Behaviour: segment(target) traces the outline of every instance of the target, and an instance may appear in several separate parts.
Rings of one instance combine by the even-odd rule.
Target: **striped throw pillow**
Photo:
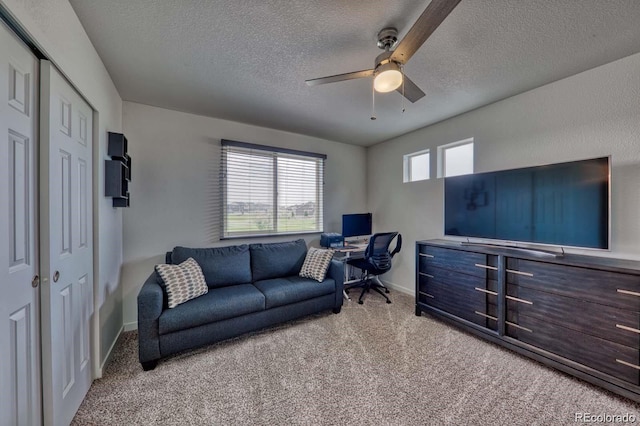
[[[168,307],[173,308],[187,301],[206,294],[208,290],[202,270],[198,263],[193,258],[189,258],[178,265],[161,264],[154,267],[164,282],[168,298]]]
[[[301,277],[314,279],[320,282],[324,281],[329,266],[334,254],[333,250],[313,248],[312,246],[308,251],[299,275]]]

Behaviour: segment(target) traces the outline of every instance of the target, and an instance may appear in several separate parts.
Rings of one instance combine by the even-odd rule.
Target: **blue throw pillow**
[[[305,240],[300,239],[292,242],[277,243],[255,244],[250,245],[253,282],[268,279],[298,275],[306,258],[307,249]]]
[[[243,245],[208,248],[197,248],[175,247],[172,253],[171,258],[173,264],[179,264],[192,257],[200,266],[205,277],[207,285],[212,288],[238,284],[250,283],[252,280],[250,254],[248,245]]]

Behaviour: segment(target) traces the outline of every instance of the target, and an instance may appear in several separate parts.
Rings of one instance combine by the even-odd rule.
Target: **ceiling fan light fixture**
[[[376,74],[374,80],[374,87],[377,92],[386,93],[396,90],[402,84],[403,76],[398,65],[394,62],[389,62],[379,66],[376,70]]]

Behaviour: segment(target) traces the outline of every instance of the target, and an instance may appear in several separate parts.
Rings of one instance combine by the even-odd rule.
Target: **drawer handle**
[[[640,370],[640,366],[630,363],[627,362],[619,359],[616,359],[616,363],[617,362],[626,366],[631,367],[635,369]]]
[[[532,277],[534,276],[533,273],[524,272],[515,270],[507,269],[506,268],[506,272],[525,276]],[[638,294],[639,295],[640,297],[640,294]]]
[[[434,296],[430,294],[423,292],[419,291],[419,294],[426,296],[430,298],[434,298]]]
[[[621,289],[617,289],[617,292],[620,293],[629,295],[636,296],[640,297],[640,293],[627,290]]]
[[[499,269],[496,267],[481,264],[477,264],[476,262],[475,266],[481,268],[496,271]]]
[[[505,323],[516,328],[521,329],[528,332],[533,332],[532,330],[514,323],[507,321],[505,321]]]
[[[635,328],[630,327],[619,324],[616,324],[616,327],[621,329],[639,334],[640,334],[640,330]]]
[[[495,317],[482,313],[478,311],[474,311],[474,313],[483,317],[493,320],[497,321],[497,317]]]
[[[508,296],[505,296],[507,299],[526,304],[533,305],[533,302],[515,297],[507,295]]]
[[[425,257],[432,258],[436,257],[434,256],[429,254],[421,253],[418,255]]]
[[[475,286],[475,290],[488,294],[496,296],[498,295],[498,293],[493,291],[488,290],[476,287]]]
[[[425,276],[430,278],[434,278],[434,276],[426,273],[420,272],[419,271],[419,275]]]

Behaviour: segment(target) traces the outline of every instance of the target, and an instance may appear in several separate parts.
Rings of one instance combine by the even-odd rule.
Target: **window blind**
[[[323,232],[323,192],[325,155],[313,153],[226,140],[222,140],[221,168],[223,201],[222,224],[222,238],[268,235],[293,234],[319,232]]]

